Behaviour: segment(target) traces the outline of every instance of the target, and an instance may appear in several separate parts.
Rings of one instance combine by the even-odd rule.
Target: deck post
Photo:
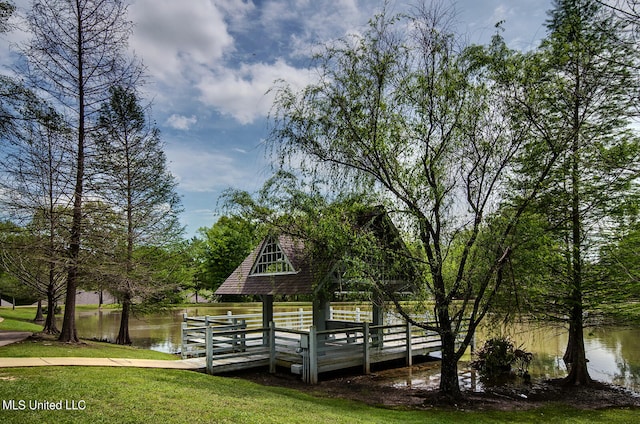
[[[374,302],[372,313],[372,324],[375,326],[384,326],[384,314],[382,306],[382,301]],[[373,345],[379,349],[383,348],[384,337],[383,328],[379,327],[374,330],[372,335]]]
[[[261,295],[262,303],[262,319],[261,326],[265,328],[269,326],[274,320],[274,295]],[[268,345],[269,341],[268,334],[265,332],[263,336],[263,344]]]
[[[302,380],[306,383],[310,383],[310,379],[309,376],[310,372],[309,357],[309,333],[305,334],[300,334],[300,351],[302,358]]]
[[[183,322],[182,324],[181,322],[181,357],[182,359],[186,359],[186,351],[187,345],[186,341],[187,337],[187,330],[188,326],[187,322]],[[184,313],[185,317],[186,319],[186,313],[185,315]]]
[[[318,340],[316,328],[315,326],[311,326],[309,333],[309,384],[318,384]]]
[[[369,322],[363,322],[363,339],[364,371],[365,374],[370,374],[370,346],[369,341],[370,337],[369,326]]]
[[[413,358],[412,349],[412,327],[410,322],[406,322],[406,351],[407,355],[406,360],[406,365],[408,366],[412,366],[412,356]]]
[[[269,359],[270,357],[269,364],[269,372],[274,375],[276,371],[276,354],[275,331],[275,324],[272,320],[269,324]]]
[[[231,340],[232,352],[236,352],[237,347],[239,343],[238,342],[238,336],[237,332],[240,327],[238,325],[238,319],[233,317],[232,322],[232,329],[234,330],[234,334],[231,336]]]
[[[207,325],[205,332],[206,357],[206,370],[208,374],[213,374],[213,327]]]

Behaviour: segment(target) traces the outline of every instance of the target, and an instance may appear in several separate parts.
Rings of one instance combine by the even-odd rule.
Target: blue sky
[[[185,211],[182,217],[188,236],[194,235],[199,227],[210,226],[218,219],[218,196],[227,188],[256,191],[272,172],[263,144],[269,129],[267,117],[273,99],[266,93],[276,79],[283,79],[300,88],[311,81],[309,54],[318,44],[364,29],[368,19],[382,6],[382,1],[370,0],[130,0],[129,17],[136,24],[129,46],[142,60],[148,71],[148,81],[144,89],[147,99],[153,101],[153,117],[162,133],[170,169],[178,181]],[[495,22],[503,21],[504,35],[510,47],[526,50],[535,47],[545,34],[544,23],[552,0],[459,0],[455,2],[459,32],[467,35],[471,42],[486,42],[493,33]],[[0,46],[0,62],[8,64],[7,46],[25,39],[25,35],[13,31]],[[393,11],[403,11],[415,1],[391,1]],[[29,0],[13,0],[23,10],[31,5]]]

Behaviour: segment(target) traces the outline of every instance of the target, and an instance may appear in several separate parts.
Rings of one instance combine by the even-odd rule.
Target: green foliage
[[[487,340],[474,354],[475,358],[471,363],[471,367],[479,372],[481,378],[489,383],[495,384],[515,376],[516,374],[520,376],[528,376],[528,367],[533,358],[532,354],[514,346],[512,341],[507,337],[497,337]]]
[[[520,114],[511,114],[510,93],[521,88],[519,70],[522,59],[496,39],[490,47],[460,48],[458,35],[448,26],[449,17],[437,8],[422,4],[410,16],[391,16],[385,11],[375,16],[363,34],[331,43],[318,57],[319,81],[296,93],[284,84],[276,88],[274,123],[271,141],[282,168],[301,172],[313,199],[328,193],[367,193],[372,205],[382,204],[404,235],[409,235],[411,249],[392,259],[391,275],[403,268],[415,276],[403,289],[421,297],[430,296],[435,302],[436,325],[414,322],[440,334],[443,341],[443,375],[441,385],[442,392],[454,397],[459,394],[456,366],[475,330],[504,288],[505,268],[511,253],[510,238],[524,207],[536,194],[536,190],[526,189],[501,220],[493,218],[509,180],[520,178],[518,156],[525,145],[530,147],[528,125],[522,123]],[[371,270],[369,277],[377,274],[369,264],[387,265],[388,251],[376,246],[375,239],[359,236],[344,244],[356,246],[361,239],[363,247],[350,250],[361,271]],[[525,186],[541,184],[557,155],[541,155]],[[382,290],[393,299],[400,312],[409,317],[410,313],[398,301],[398,288],[391,284]],[[300,196],[291,196],[293,206]],[[461,325],[469,317],[471,325]],[[316,188],[326,183],[326,190]]]
[[[601,247],[597,264],[594,265],[594,272],[603,284],[603,290],[607,295],[606,305],[603,305],[606,314],[613,314],[618,321],[623,322],[628,319],[634,320],[634,316],[629,316],[620,305],[637,303],[640,299],[640,224],[633,222],[618,229],[613,235],[608,238],[608,243]]]
[[[179,198],[175,191],[176,181],[167,169],[166,159],[158,131],[149,125],[139,98],[134,91],[117,86],[110,89],[111,98],[100,110],[97,143],[98,158],[95,164],[101,175],[97,185],[98,191],[104,200],[103,211],[97,210],[95,230],[103,236],[93,247],[105,260],[101,271],[107,275],[110,290],[114,293],[145,297],[148,288],[179,282],[171,275],[178,261],[170,256],[180,251],[172,246],[177,246],[182,230],[177,217],[181,210]]]
[[[196,268],[194,276],[197,290],[205,289],[215,291],[246,257],[260,240],[262,233],[256,224],[240,216],[221,216],[211,228],[200,228],[198,235],[192,242],[192,254],[194,258]]]
[[[568,377],[573,384],[586,384],[589,380],[582,334],[584,326],[601,322],[601,309],[621,300],[620,293],[632,291],[632,286],[612,284],[596,265],[599,252],[611,233],[615,233],[617,224],[637,192],[637,163],[640,157],[640,138],[632,127],[636,114],[634,93],[640,88],[635,74],[640,57],[634,44],[627,42],[624,28],[600,2],[592,0],[557,0],[547,23],[549,33],[538,50],[529,56],[524,68],[540,82],[530,85],[533,95],[527,91],[519,94],[515,111],[527,119],[536,142],[520,156],[521,170],[525,175],[537,168],[541,151],[557,152],[558,157],[529,212],[515,241],[521,244],[512,261],[516,284],[524,288],[521,292],[528,311],[536,316],[568,322],[570,335],[564,360],[573,364]]]

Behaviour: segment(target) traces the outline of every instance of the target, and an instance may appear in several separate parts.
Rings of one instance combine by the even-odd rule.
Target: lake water
[[[640,328],[605,327],[585,330],[585,345],[589,362],[588,366],[590,374],[594,379],[619,385],[640,393]],[[130,335],[135,346],[170,353],[175,353],[180,351],[182,314],[186,312],[189,316],[218,315],[226,315],[229,310],[234,314],[261,313],[261,303],[249,304],[222,304],[214,306],[195,306],[137,318],[133,317],[130,321]],[[508,333],[515,345],[533,353],[534,359],[530,368],[532,378],[558,378],[567,374],[562,358],[567,341],[567,332],[561,328],[545,327],[519,324],[510,326]],[[112,340],[116,339],[119,327],[120,311],[104,309],[78,312],[77,326],[79,337]],[[396,385],[410,385],[416,387],[437,385],[437,363],[420,365],[408,370],[404,368],[398,371],[399,375],[390,374]],[[276,304],[275,311],[296,311],[302,307],[309,310],[311,305],[287,304]],[[497,332],[485,328],[478,333],[477,339],[479,343]],[[466,364],[462,361],[460,369],[464,369]]]

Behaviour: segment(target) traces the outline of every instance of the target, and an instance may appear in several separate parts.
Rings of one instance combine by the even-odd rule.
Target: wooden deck
[[[270,372],[275,372],[277,367],[284,367],[301,376],[304,381],[311,384],[316,384],[320,373],[361,366],[363,373],[369,373],[373,364],[401,359],[411,366],[414,357],[425,356],[440,350],[440,340],[436,334],[428,334],[423,330],[406,323],[389,325],[373,326],[366,322],[351,322],[347,328],[318,331],[312,326],[308,330],[277,327],[274,322],[268,327],[248,327],[245,320],[234,318],[226,321],[217,317],[208,317],[202,321],[192,321],[190,325],[185,316],[182,331],[183,343],[182,358],[192,357],[203,358],[203,367],[209,375],[260,367],[269,367]],[[201,322],[207,325],[192,325]],[[298,324],[303,321],[295,320]]]

